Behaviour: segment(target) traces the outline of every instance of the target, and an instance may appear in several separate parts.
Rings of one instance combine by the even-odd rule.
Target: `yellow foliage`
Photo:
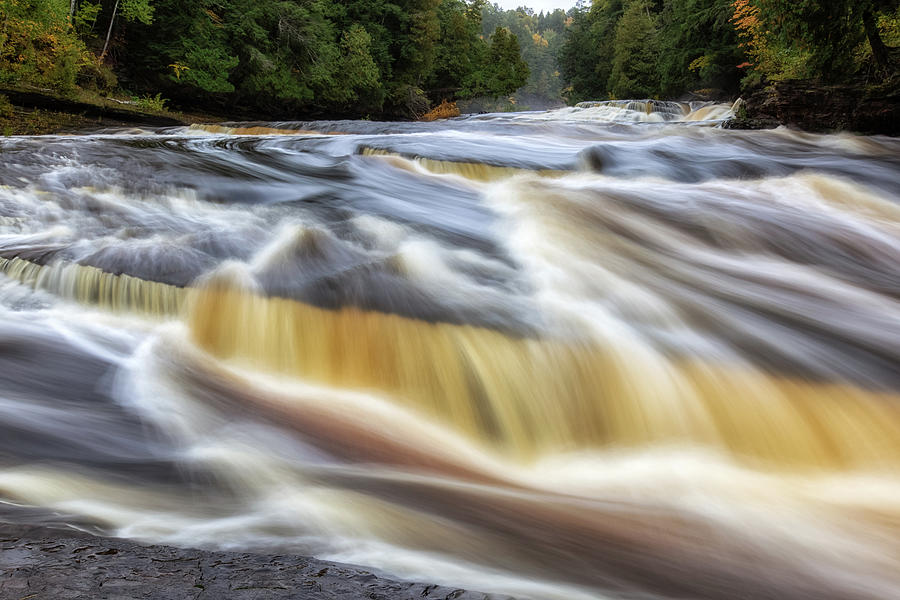
[[[180,80],[181,73],[185,71],[190,70],[190,67],[176,62],[177,63],[169,64],[168,66],[173,69],[176,76],[176,79]]]
[[[736,66],[740,68],[751,66],[758,72],[774,80],[803,77],[809,52],[803,48],[781,46],[771,43],[769,32],[759,16],[760,9],[748,0],[733,0],[734,13],[731,20],[741,41],[740,45],[747,50],[749,62]]]
[[[750,4],[750,0],[736,0],[733,2],[734,14],[732,20],[739,37],[743,40],[740,45],[746,48],[751,55],[756,55],[763,51],[765,46],[763,38],[762,24],[759,18],[759,8]]]
[[[707,67],[711,64],[712,60],[711,56],[707,55],[704,55],[692,61],[689,65],[689,70],[693,72],[697,72]]]
[[[421,117],[420,121],[431,121],[460,116],[460,111],[455,102],[449,102],[445,99],[436,107]]]
[[[48,85],[62,89],[72,88],[79,65],[83,62],[84,46],[73,32],[67,19],[62,16],[56,17],[38,12],[31,13],[14,0],[0,1],[0,14],[2,21],[0,32],[0,77],[7,81]]]
[[[223,24],[223,19],[218,15],[212,11],[208,9],[204,9],[206,13],[215,24],[219,25]]]

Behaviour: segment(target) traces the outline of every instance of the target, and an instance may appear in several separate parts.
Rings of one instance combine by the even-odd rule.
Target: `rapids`
[[[175,545],[301,553],[370,567],[393,576],[536,599],[675,599],[884,600],[900,594],[900,139],[721,129],[729,106],[627,101],[584,104],[548,112],[477,115],[427,124],[356,121],[245,123],[0,140],[0,521],[64,524],[104,534]]]

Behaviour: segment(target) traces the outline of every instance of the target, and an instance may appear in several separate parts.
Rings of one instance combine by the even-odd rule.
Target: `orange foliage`
[[[445,98],[441,103],[441,104],[431,110],[420,118],[421,121],[433,121],[435,120],[460,116],[460,111],[455,102],[448,102]]]
[[[757,60],[767,52],[763,35],[762,23],[759,18],[759,8],[751,4],[750,0],[733,0],[734,13],[732,20],[739,37],[743,40],[740,45],[745,48],[750,56]]]

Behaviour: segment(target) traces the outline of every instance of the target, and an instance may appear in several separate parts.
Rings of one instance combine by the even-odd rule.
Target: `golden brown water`
[[[661,356],[599,345],[595,340],[558,340],[509,336],[477,327],[425,322],[350,308],[336,311],[316,308],[289,300],[262,298],[252,293],[214,287],[192,296],[187,322],[196,343],[211,354],[251,369],[282,373],[332,387],[382,394],[452,427],[475,441],[522,461],[548,453],[609,447],[636,447],[659,443],[698,444],[734,455],[736,459],[758,459],[775,466],[864,467],[895,464],[900,456],[900,406],[897,395],[834,382],[812,382],[784,375],[770,375],[742,364],[706,363],[693,359],[668,360]],[[222,328],[222,320],[236,325]]]
[[[774,132],[735,133],[707,127],[726,107],[623,101],[534,114],[480,116],[429,125],[350,122],[295,123],[3,141],[0,191],[0,497],[0,518],[77,524],[106,533],[163,543],[306,553],[377,568],[391,575],[528,598],[887,599],[900,593],[900,214],[896,140]]]

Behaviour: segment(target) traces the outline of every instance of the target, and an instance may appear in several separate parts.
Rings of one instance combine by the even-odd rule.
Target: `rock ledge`
[[[0,523],[0,600],[15,600],[44,598],[58,600],[133,600],[155,599],[178,600],[281,600],[344,600],[351,599],[392,600],[499,600],[508,598],[434,585],[389,580],[358,567],[296,556],[209,551],[140,544],[125,539],[97,537],[76,531]]]

